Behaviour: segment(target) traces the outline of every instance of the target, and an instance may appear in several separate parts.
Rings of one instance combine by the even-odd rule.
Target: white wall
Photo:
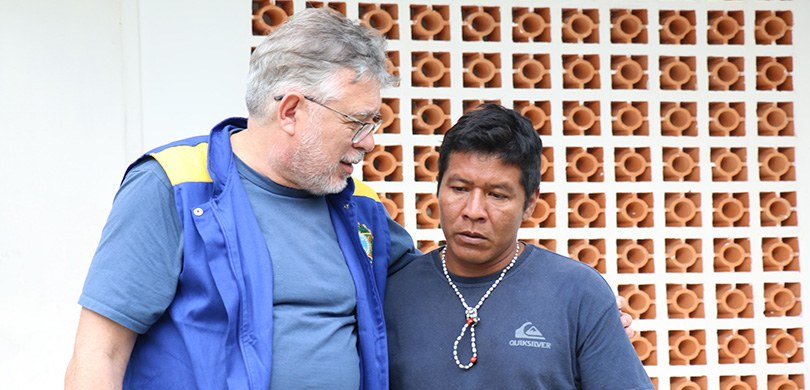
[[[237,2],[224,0],[206,1],[202,7],[200,1],[178,0],[168,2],[157,0],[140,0],[139,21],[140,43],[127,41],[133,56],[139,54],[135,51],[140,47],[143,119],[143,145],[148,149],[189,135],[206,134],[215,124],[229,116],[245,116],[244,87],[250,52],[248,39],[251,35],[250,1]]]
[[[79,291],[125,161],[124,153],[121,31],[119,23],[120,3],[100,0],[3,3],[0,9],[0,175],[2,194],[0,204],[0,388],[58,388],[70,353],[78,310],[76,302]]]
[[[204,133],[225,116],[246,115],[242,95],[250,44],[242,42],[250,36],[249,1],[242,9],[222,0],[205,2],[205,7],[194,1],[119,1],[99,0],[18,1],[0,0],[0,209],[0,389],[60,388],[72,348],[79,310],[76,300],[124,168],[144,150],[179,137]]]

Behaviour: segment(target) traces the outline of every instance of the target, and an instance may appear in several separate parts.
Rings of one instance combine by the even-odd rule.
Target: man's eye
[[[347,119],[343,123],[346,128],[351,130],[355,130],[359,129],[362,125],[361,123]]]

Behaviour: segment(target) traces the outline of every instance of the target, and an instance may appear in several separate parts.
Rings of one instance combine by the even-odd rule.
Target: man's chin
[[[336,181],[325,186],[311,186],[313,187],[306,190],[314,195],[320,196],[339,193],[345,189],[348,184],[348,176],[341,181]]]

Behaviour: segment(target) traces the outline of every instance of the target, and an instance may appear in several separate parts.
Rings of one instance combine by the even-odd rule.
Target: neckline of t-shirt
[[[501,275],[502,269],[492,274],[478,277],[465,277],[456,275],[451,272],[450,275],[454,283],[459,285],[472,286],[494,282]],[[534,246],[524,242],[524,250],[519,256],[514,265],[507,273],[504,278],[505,279],[509,278],[511,274],[515,273],[521,267],[525,260],[534,250]],[[434,250],[431,254],[434,267],[443,279],[444,277],[442,269],[440,256],[442,248]]]
[[[240,177],[245,179],[259,188],[268,192],[274,195],[302,199],[309,199],[319,197],[305,190],[297,189],[289,187],[279,184],[257,172],[243,161],[235,154],[233,154],[236,167]]]

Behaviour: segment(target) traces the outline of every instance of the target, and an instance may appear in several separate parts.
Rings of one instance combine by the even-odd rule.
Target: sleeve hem
[[[101,315],[139,334],[144,334],[151,326],[135,320],[114,308],[88,296],[86,294],[82,294],[78,303],[85,308]]]

